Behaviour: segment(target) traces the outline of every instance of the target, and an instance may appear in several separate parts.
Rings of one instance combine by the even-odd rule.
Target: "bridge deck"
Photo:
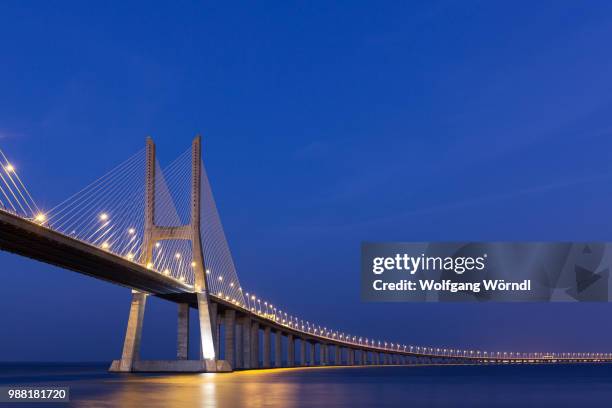
[[[140,265],[104,250],[65,235],[7,212],[0,210],[0,249],[107,281],[142,291],[158,295],[183,293],[192,291],[190,287],[172,278],[146,268]]]

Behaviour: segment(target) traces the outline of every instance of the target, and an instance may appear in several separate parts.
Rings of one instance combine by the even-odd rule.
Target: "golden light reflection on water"
[[[40,382],[70,386],[71,406],[84,407],[141,407],[145,408],[168,407],[277,407],[290,408],[315,407],[330,408],[337,407],[366,408],[382,406],[391,407],[407,407],[432,406],[454,408],[458,406],[467,408],[496,406],[502,400],[505,406],[531,406],[546,407],[573,406],[600,406],[603,400],[612,400],[612,365],[528,366],[433,366],[341,367],[284,369],[249,371],[226,374],[158,375],[127,375],[102,373],[98,371],[80,368],[76,371],[33,372],[26,370],[19,371],[28,379],[41,375]],[[574,381],[584,377],[590,381]]]
[[[115,378],[106,380],[103,386],[103,398],[90,395],[82,399],[77,397],[74,402],[76,406],[115,407],[198,407],[215,408],[238,407],[276,407],[293,408],[308,405],[307,401],[325,401],[329,406],[342,405],[342,399],[326,390],[330,387],[317,381],[304,381],[304,375],[316,378],[315,370],[321,372],[332,368],[306,368],[302,369],[287,369],[259,370],[222,374],[197,374],[149,376],[143,375],[119,375]]]

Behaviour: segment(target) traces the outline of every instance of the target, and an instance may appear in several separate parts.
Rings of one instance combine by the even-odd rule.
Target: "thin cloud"
[[[327,155],[330,149],[328,144],[324,142],[318,141],[314,141],[310,143],[297,150],[296,154],[296,158],[304,159],[308,159],[319,158],[323,156]]]

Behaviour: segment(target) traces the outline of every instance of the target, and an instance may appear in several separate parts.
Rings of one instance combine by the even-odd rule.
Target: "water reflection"
[[[72,407],[209,407],[213,408],[242,407],[277,407],[290,408],[313,407],[443,407],[483,407],[500,406],[509,407],[524,406],[553,407],[568,406],[609,407],[612,400],[612,365],[522,366],[457,366],[314,368],[248,371],[228,374],[166,375],[134,375],[110,374],[106,372],[107,365],[80,366],[0,365],[0,384],[47,384],[69,386],[71,390]]]
[[[114,406],[137,407],[194,407],[213,408],[224,407],[265,407],[276,406],[290,408],[302,406],[308,399],[317,398],[332,402],[333,396],[324,396],[326,387],[320,387],[315,384],[302,384],[293,376],[286,373],[297,370],[260,370],[227,374],[203,374],[154,376],[132,375],[122,375],[106,381],[107,390],[112,390],[101,399],[95,398],[78,398],[76,402],[78,406],[87,406],[110,407]],[[304,394],[311,394],[309,398]]]

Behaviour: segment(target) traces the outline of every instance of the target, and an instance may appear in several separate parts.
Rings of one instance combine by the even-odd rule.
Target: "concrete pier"
[[[212,302],[209,306],[210,312],[210,322],[211,328],[213,335],[213,340],[215,356],[218,358],[220,354],[219,339],[219,333],[217,320],[218,320],[217,304]]]
[[[309,343],[310,348],[309,353],[309,364],[307,365],[314,366],[316,365],[315,357],[316,349],[316,343],[314,342],[310,342],[312,343]]]
[[[355,365],[355,350],[351,348],[347,348],[347,357],[348,365],[353,366],[351,365]]]
[[[225,349],[225,359],[229,364],[232,368],[236,366],[235,351],[235,318],[236,314],[235,310],[227,309],[225,311],[224,318],[225,328],[224,332],[225,336],[225,341],[224,345]]]
[[[139,360],[134,362],[131,372],[154,373],[190,373],[213,372],[230,372],[233,370],[226,361],[222,360]],[[119,370],[120,360],[113,360],[109,372],[122,372]]]
[[[282,367],[282,332],[277,330],[274,335],[275,339],[275,344],[274,348],[275,352],[275,357],[274,366],[278,368]]]
[[[251,342],[250,344],[251,348],[251,361],[250,368],[260,368],[259,353],[259,325],[257,322],[253,322],[251,326],[251,336],[250,334]]]
[[[328,365],[328,348],[327,344],[323,343],[321,343],[320,348],[320,365],[324,366],[327,365]]]
[[[139,360],[140,346],[145,308],[147,295],[144,293],[133,291],[128,321],[121,360],[117,371],[128,372],[132,371],[135,361]]]
[[[189,338],[189,304],[185,303],[179,303],[178,306],[178,316],[177,339],[177,360],[188,360]]]
[[[235,346],[236,350],[235,355],[235,362],[234,369],[244,368],[243,358],[244,354],[243,349],[243,334],[242,325],[238,319],[236,319],[235,332]]]
[[[270,368],[271,366],[271,327],[269,326],[264,326],[263,345],[263,368]]]
[[[287,366],[290,367],[294,367],[295,365],[295,342],[294,335],[292,334],[288,334],[287,337]]]
[[[301,366],[305,366],[307,365],[306,356],[306,342],[302,337],[300,340],[300,364]]]
[[[238,368],[247,369],[251,368],[251,360],[252,347],[251,343],[252,339],[251,335],[252,331],[251,326],[251,319],[248,317],[243,317],[239,319],[242,333],[242,365]]]

